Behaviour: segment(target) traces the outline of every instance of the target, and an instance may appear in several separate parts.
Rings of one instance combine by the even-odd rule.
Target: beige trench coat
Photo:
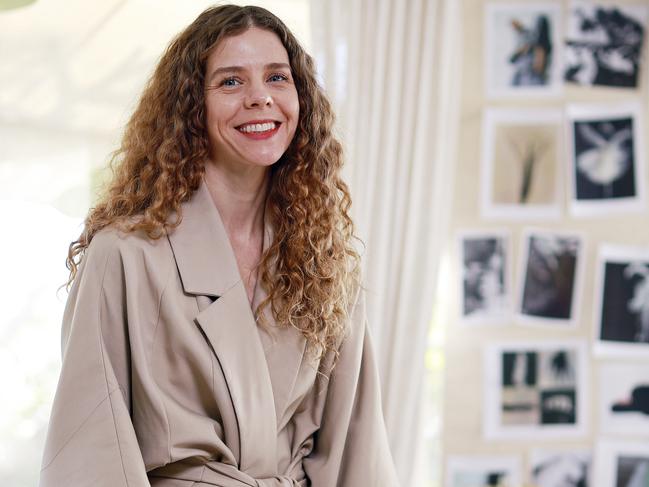
[[[204,182],[184,206],[182,224],[167,236],[154,241],[139,233],[121,234],[111,229],[100,231],[91,242],[69,296],[63,320],[63,364],[46,441],[40,483],[41,487],[188,487],[192,486],[253,487],[305,486],[324,487],[394,487],[398,485],[387,441],[381,409],[378,377],[366,323],[362,291],[356,296],[348,334],[340,348],[340,358],[328,382],[320,379],[305,353],[306,339],[292,327],[274,327],[274,338],[256,325],[228,237]],[[266,224],[263,247],[268,247],[273,235]],[[262,287],[257,285],[254,307],[265,296]]]

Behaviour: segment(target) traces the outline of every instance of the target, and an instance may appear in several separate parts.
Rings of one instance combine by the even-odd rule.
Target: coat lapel
[[[223,371],[237,420],[239,432],[239,467],[252,475],[264,474],[277,468],[276,460],[270,453],[276,451],[277,427],[274,396],[268,367],[257,327],[226,231],[204,181],[190,200],[182,205],[182,222],[168,236],[180,274],[184,291],[189,294],[216,297],[215,301],[197,315],[196,320],[210,344]]]
[[[229,289],[241,280],[235,258],[226,232],[218,212],[214,205],[204,180],[188,201],[182,204],[182,221],[168,236],[178,268],[185,292],[196,295],[205,295],[215,297],[222,296]]]
[[[199,313],[196,319],[210,343],[218,360],[226,380],[238,423],[240,452],[239,464],[240,469],[253,475],[262,474],[276,468],[276,460],[271,453],[276,450],[277,436],[276,415],[272,387],[264,354],[243,283],[239,281],[205,310]]]
[[[269,309],[265,307],[263,311],[266,322],[271,326],[268,331],[261,327],[257,328],[259,333],[268,366],[274,397],[277,425],[280,432],[288,420],[291,412],[289,407],[294,397],[305,358],[306,340],[301,332],[290,326],[278,327]],[[262,301],[267,295],[261,286],[257,286],[254,307]]]

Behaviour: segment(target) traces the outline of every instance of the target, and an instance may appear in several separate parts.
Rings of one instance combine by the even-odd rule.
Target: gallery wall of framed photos
[[[443,444],[446,487],[488,486],[558,486],[649,487],[649,201],[647,197],[649,118],[649,0],[624,0],[603,2],[463,0],[463,51],[461,127],[454,185],[449,269],[454,284],[449,303],[453,307],[446,333],[446,377]]]

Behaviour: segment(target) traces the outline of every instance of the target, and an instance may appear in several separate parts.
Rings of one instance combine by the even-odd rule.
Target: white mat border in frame
[[[597,404],[599,421],[599,431],[611,437],[619,438],[625,436],[632,438],[642,438],[649,441],[649,416],[640,412],[613,413],[610,408],[615,400],[623,400],[631,395],[632,388],[641,385],[649,385],[649,364],[642,362],[618,362],[606,361],[599,364]]]
[[[507,484],[507,487],[516,487],[522,485],[522,460],[520,456],[516,455],[481,455],[448,455],[446,463],[445,487],[455,487],[453,483],[454,475],[460,471],[473,469],[478,470],[492,470],[496,469],[503,470],[510,473],[511,477],[511,484]]]
[[[593,471],[593,487],[612,487],[617,485],[616,473],[617,459],[623,455],[640,455],[649,459],[649,442],[612,440],[608,439],[602,439],[597,444],[594,460]]]
[[[588,405],[590,401],[590,376],[587,366],[587,345],[585,340],[571,338],[560,340],[540,340],[492,342],[486,345],[484,349],[483,395],[485,403],[483,413],[483,437],[487,440],[524,440],[536,439],[540,440],[569,438],[574,439],[583,437],[587,434],[590,418]],[[523,350],[527,351],[538,352],[558,349],[575,350],[577,366],[576,382],[577,420],[574,425],[518,426],[503,426],[501,414],[502,364],[502,355],[506,352],[517,352]]]
[[[587,485],[592,485],[592,481],[594,454],[593,448],[569,448],[560,446],[554,447],[532,448],[529,453],[527,460],[527,467],[526,478],[530,486],[541,487],[549,487],[545,485],[537,485],[534,480],[534,468],[546,458],[556,455],[567,455],[571,454],[588,458],[588,465],[586,473],[587,481]]]
[[[487,99],[523,99],[533,97],[540,99],[546,99],[559,96],[563,93],[564,83],[563,79],[564,65],[564,22],[562,4],[556,1],[538,2],[528,2],[524,3],[508,1],[490,1],[484,5],[483,27],[484,31],[483,57],[484,67],[483,80],[484,92]],[[500,12],[510,13],[517,11],[546,11],[552,17],[552,60],[553,64],[550,73],[550,84],[541,86],[511,87],[502,87],[495,81],[496,65],[494,52],[495,36],[493,17]]]
[[[480,165],[480,211],[483,218],[488,219],[499,219],[522,220],[532,219],[545,220],[555,220],[561,217],[564,196],[564,172],[561,167],[561,163],[565,149],[565,132],[562,128],[565,122],[563,111],[559,109],[530,108],[526,109],[498,108],[488,108],[483,111]],[[514,123],[522,125],[528,125],[551,124],[556,125],[556,134],[557,148],[555,156],[556,166],[554,203],[546,205],[499,204],[494,202],[493,188],[495,143],[496,127],[504,123]]]

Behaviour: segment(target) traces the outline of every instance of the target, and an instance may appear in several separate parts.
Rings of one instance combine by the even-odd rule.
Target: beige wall
[[[602,218],[576,219],[569,216],[565,196],[562,206],[562,216],[559,220],[518,222],[481,219],[479,205],[481,120],[483,109],[490,107],[564,107],[567,102],[614,102],[624,100],[642,100],[645,119],[647,104],[647,64],[642,69],[642,86],[638,93],[606,89],[566,87],[562,96],[540,101],[522,100],[492,101],[486,99],[483,78],[483,12],[486,0],[463,0],[463,28],[464,47],[460,137],[453,198],[451,234],[454,238],[459,229],[488,229],[506,228],[511,231],[513,247],[513,282],[515,294],[520,269],[518,264],[522,229],[526,226],[581,232],[586,236],[584,284],[578,314],[579,322],[575,329],[557,330],[516,326],[513,322],[495,326],[467,327],[458,324],[459,258],[454,240],[449,242],[450,276],[453,291],[448,302],[451,309],[446,332],[447,358],[443,445],[444,461],[447,455],[496,454],[521,454],[525,463],[532,447],[591,447],[598,436],[597,411],[594,407],[597,388],[598,360],[592,356],[590,342],[594,329],[593,303],[596,254],[598,244],[603,242],[644,245],[649,245],[648,213]],[[580,338],[588,341],[591,404],[588,435],[579,441],[485,441],[482,436],[483,376],[483,345],[494,341],[547,339]],[[567,13],[568,2],[563,2],[564,18]],[[563,158],[560,162],[565,166],[568,161]]]

